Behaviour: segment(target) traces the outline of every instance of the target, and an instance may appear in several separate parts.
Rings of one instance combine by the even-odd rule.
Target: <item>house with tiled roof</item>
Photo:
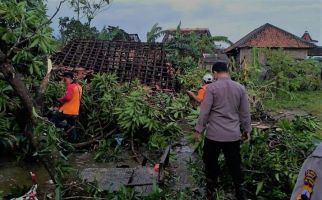
[[[322,57],[322,46],[317,46],[316,48],[310,49],[309,48],[308,55],[309,56],[317,57]],[[306,31],[305,32],[301,38],[305,40],[306,41],[310,42],[314,44],[318,43],[318,41],[313,39],[312,38],[309,33],[310,32]]]
[[[233,57],[240,65],[251,60],[251,48],[282,48],[292,56],[297,59],[305,59],[308,55],[308,51],[317,47],[312,41],[312,37],[307,38],[307,34],[305,34],[305,38],[301,38],[293,34],[275,26],[271,24],[267,23],[252,31],[235,43],[229,47],[225,51],[229,57]],[[310,38],[310,41],[306,40]]]
[[[311,36],[308,31],[305,31],[305,32],[302,36],[301,38],[306,41],[312,43],[317,43],[318,41],[317,40],[313,40]]]

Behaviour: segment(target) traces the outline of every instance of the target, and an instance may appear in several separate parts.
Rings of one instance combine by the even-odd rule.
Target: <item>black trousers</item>
[[[243,177],[241,169],[241,164],[240,145],[240,141],[230,142],[219,142],[210,140],[210,139],[205,138],[204,148],[203,159],[205,166],[205,172],[207,180],[212,182],[215,187],[220,173],[220,168],[218,164],[218,158],[222,150],[224,155],[226,163],[228,167],[234,183],[235,187],[239,187],[243,181]]]
[[[77,138],[76,127],[75,129],[76,123],[77,118],[78,120],[78,115],[68,115],[61,112],[54,112],[52,116],[51,120],[55,125],[56,127],[65,129],[65,131],[68,131],[68,141],[71,142],[76,142]],[[63,121],[66,121],[67,123],[68,124],[64,124]]]

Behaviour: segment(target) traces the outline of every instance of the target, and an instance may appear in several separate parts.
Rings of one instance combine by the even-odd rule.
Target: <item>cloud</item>
[[[93,24],[99,28],[105,25],[117,25],[131,33],[139,33],[141,38],[144,39],[147,31],[151,28],[154,23],[159,23],[164,29],[176,27],[180,20],[182,22],[182,27],[208,27],[213,35],[227,35],[232,41],[236,41],[254,29],[268,22],[299,36],[307,29],[313,38],[322,41],[322,11],[322,0],[114,0],[110,8],[100,14],[93,20]],[[49,0],[48,3],[49,10],[48,15],[53,13],[60,0]],[[59,14],[59,16],[72,16],[74,13],[66,4]],[[53,25],[57,33],[58,27],[57,16]]]
[[[164,0],[165,3],[169,5],[173,10],[178,11],[189,12],[201,10],[205,7],[211,5],[217,4],[223,0]]]
[[[175,11],[184,12],[196,11],[201,9],[205,6],[212,4],[216,4],[225,1],[223,0],[120,0],[118,1],[124,3],[135,2],[136,4],[147,5],[153,5],[156,7],[160,5],[166,5],[168,6]]]
[[[270,13],[281,12],[286,13],[286,14],[290,12],[298,12],[307,11],[311,9],[322,9],[322,1],[318,0],[309,0],[305,1],[299,0],[295,0],[291,1],[287,0],[282,1],[270,0],[255,1],[253,0],[246,0],[240,1],[236,0],[232,0],[228,3],[226,3],[222,4],[226,12],[233,15],[252,14]]]

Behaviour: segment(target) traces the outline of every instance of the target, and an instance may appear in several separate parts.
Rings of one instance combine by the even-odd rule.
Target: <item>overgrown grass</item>
[[[322,93],[321,89],[316,91],[294,92],[288,95],[277,95],[275,98],[264,101],[265,108],[270,111],[290,110],[294,110],[305,111],[315,116],[321,121],[322,121]]]

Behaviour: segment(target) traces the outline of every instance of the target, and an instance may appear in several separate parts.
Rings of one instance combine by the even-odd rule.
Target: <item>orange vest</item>
[[[206,90],[208,86],[208,84],[204,85],[198,90],[198,92],[197,97],[200,102],[202,102],[204,99]]]
[[[60,107],[59,111],[65,113],[63,114],[72,115],[78,115],[79,113],[80,104],[82,93],[82,88],[79,84],[75,83],[73,83],[67,87],[72,87],[68,89],[72,89],[72,98],[68,101],[67,101]]]

